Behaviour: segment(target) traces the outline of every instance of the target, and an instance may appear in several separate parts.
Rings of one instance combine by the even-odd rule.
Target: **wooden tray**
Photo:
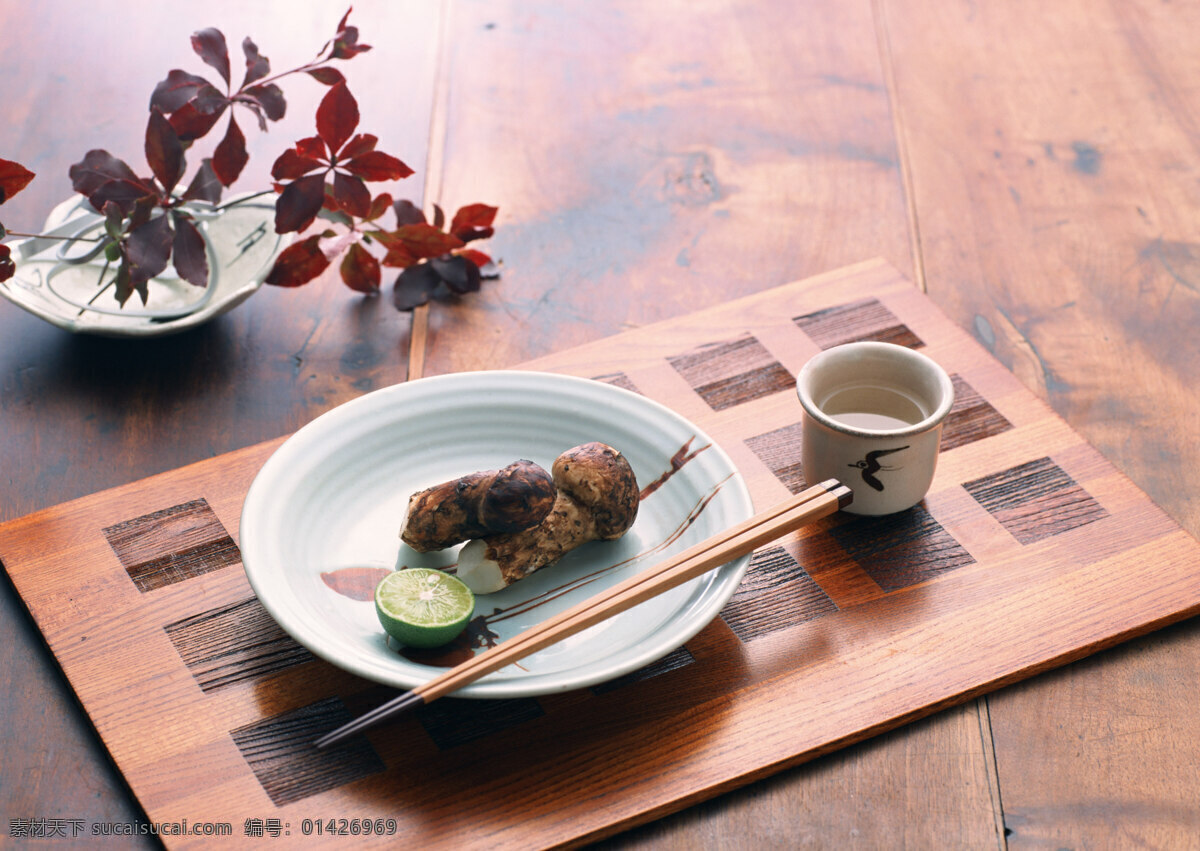
[[[1200,611],[1200,546],[891,267],[872,261],[522,365],[590,377],[632,388],[673,408],[705,429],[738,463],[760,508],[800,489],[798,409],[791,376],[818,349],[856,339],[884,339],[920,348],[951,371],[958,393],[933,489],[923,504],[897,517],[872,519],[837,516],[756,554],[743,586],[719,617],[683,648],[646,669],[601,687],[536,699],[485,701],[445,699],[328,753],[310,747],[314,738],[394,694],[316,660],[279,630],[254,597],[239,566],[238,521],[244,492],[279,440],[259,445],[42,511],[0,526],[0,558],[115,760],[152,822],[226,822],[234,844],[309,836],[337,847],[352,833],[424,847],[531,848],[600,838]],[[164,836],[168,847],[213,846],[213,836]]]

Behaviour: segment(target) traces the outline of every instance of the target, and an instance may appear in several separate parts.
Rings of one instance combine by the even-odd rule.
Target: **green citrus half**
[[[375,589],[375,604],[378,617],[386,632],[404,645],[420,648],[431,648],[447,644],[463,632],[473,614],[475,601],[472,591],[459,579],[439,570],[424,568],[410,568],[396,571],[386,576]]]

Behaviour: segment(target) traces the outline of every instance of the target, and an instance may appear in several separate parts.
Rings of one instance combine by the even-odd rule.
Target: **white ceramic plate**
[[[753,505],[742,478],[724,452],[693,424],[648,398],[596,381],[538,372],[494,371],[426,378],[373,392],[324,414],[294,434],[269,458],[248,491],[241,520],[240,541],[244,567],[258,598],[283,629],[319,657],[369,680],[408,689],[440,674],[448,660],[414,661],[386,639],[371,602],[335,590],[357,570],[454,565],[456,550],[420,555],[399,541],[408,497],[415,491],[479,470],[494,469],[524,457],[549,469],[560,452],[590,440],[607,443],[627,455],[642,490],[672,470],[672,458],[682,451],[690,459],[642,500],[636,523],[620,541],[587,543],[554,564],[495,594],[478,596],[475,615],[501,641],[634,573],[752,515]],[[738,586],[748,564],[746,556],[465,687],[456,696],[488,698],[527,696],[585,687],[633,671],[678,648],[714,618]]]
[[[196,212],[207,247],[209,263],[209,284],[201,289],[177,277],[172,267],[148,284],[148,303],[144,304],[136,294],[122,307],[116,300],[110,287],[98,293],[102,272],[112,277],[101,253],[87,262],[65,263],[60,255],[87,257],[88,241],[69,246],[61,241],[31,238],[11,244],[17,249],[17,273],[9,280],[0,282],[0,295],[32,314],[70,332],[111,337],[153,337],[177,333],[213,319],[242,303],[259,289],[288,240],[274,232],[274,205],[270,198],[256,200],[251,196],[241,196],[220,214]],[[47,234],[95,236],[104,222],[78,194],[55,207],[42,229]]]

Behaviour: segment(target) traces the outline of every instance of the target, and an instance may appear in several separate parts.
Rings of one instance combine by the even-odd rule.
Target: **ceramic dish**
[[[87,241],[70,242],[34,238],[11,243],[16,250],[17,272],[10,280],[0,282],[0,295],[39,318],[71,332],[113,337],[151,337],[177,333],[208,321],[239,305],[259,289],[287,240],[274,232],[274,206],[269,196],[260,200],[233,199],[224,210],[194,210],[205,240],[209,266],[209,284],[199,288],[177,277],[172,267],[148,283],[148,300],[144,306],[136,294],[122,307],[109,289],[99,293],[98,281],[105,270],[104,256]],[[49,216],[41,232],[61,236],[92,237],[103,228],[103,220],[80,195],[59,204]]]
[[[294,434],[267,461],[249,488],[241,518],[240,543],[245,571],[260,601],[285,631],[318,656],[361,677],[399,688],[410,688],[439,674],[454,658],[419,657],[387,641],[368,593],[383,572],[408,566],[453,567],[456,549],[421,555],[398,540],[409,496],[412,492],[479,470],[496,469],[523,457],[549,469],[559,452],[594,439],[618,448],[629,459],[643,493],[637,521],[620,541],[587,543],[553,565],[497,593],[478,596],[474,622],[459,644],[473,643],[475,652],[490,642],[501,641],[640,570],[752,515],[753,505],[742,478],[726,454],[692,423],[645,397],[596,381],[538,372],[493,371],[427,378],[373,392],[324,414]],[[463,688],[455,696],[489,698],[528,696],[588,686],[636,670],[679,647],[714,618],[736,589],[749,563],[746,556]]]

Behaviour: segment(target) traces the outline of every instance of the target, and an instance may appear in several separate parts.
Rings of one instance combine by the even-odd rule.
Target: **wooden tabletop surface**
[[[72,335],[0,302],[0,521],[291,432],[334,405],[412,376],[501,367],[876,256],[899,268],[1189,532],[1200,536],[1200,343],[1200,6],[1147,0],[1114,3],[938,0],[606,2],[359,0],[350,18],[374,49],[341,66],[359,102],[363,129],[417,171],[392,191],[428,208],[482,201],[501,208],[487,250],[502,261],[502,275],[478,293],[410,314],[392,308],[389,280],[380,298],[355,295],[331,274],[297,291],[267,287],[230,314],[183,335],[133,342]],[[1191,620],[688,809],[605,842],[614,848],[906,847],[1200,847],[1200,625]],[[324,3],[206,1],[121,7],[50,0],[0,7],[0,75],[5,87],[0,153],[38,174],[0,213],[9,230],[33,230],[71,190],[66,169],[95,147],[141,162],[148,94],[171,67],[206,73],[188,38],[207,25],[221,28],[234,48],[250,35],[277,70],[305,63],[333,33],[345,7]],[[143,818],[8,580],[0,589],[0,832],[22,818],[133,823]],[[288,86],[289,116],[266,135],[248,127],[250,164],[239,186],[264,186],[276,154],[311,132],[320,85],[302,78]]]

